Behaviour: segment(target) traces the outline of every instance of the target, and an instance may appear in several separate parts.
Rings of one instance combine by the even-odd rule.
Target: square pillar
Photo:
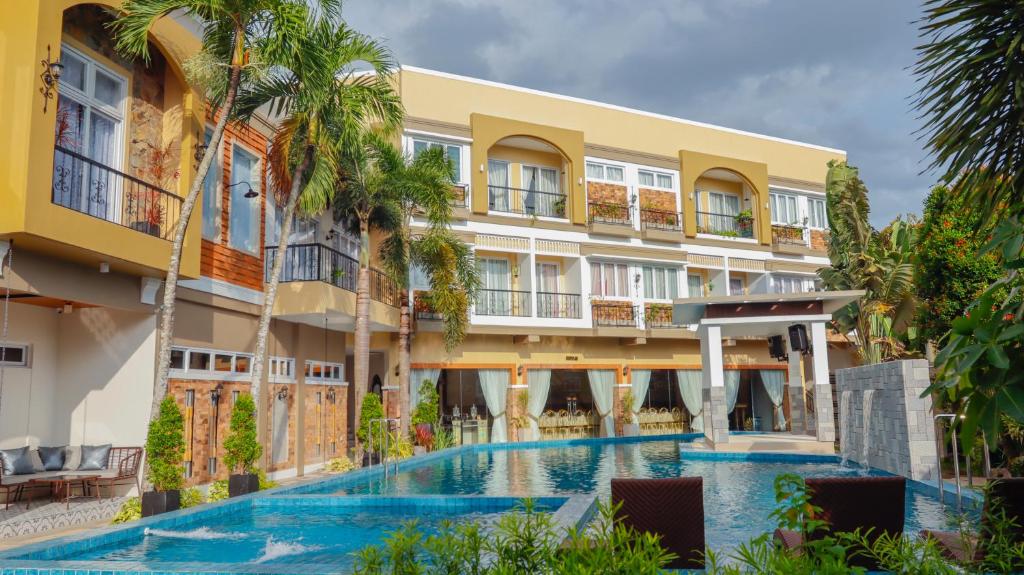
[[[835,430],[832,391],[829,382],[828,354],[825,322],[811,322],[811,341],[813,356],[812,371],[813,375],[816,428],[816,436],[819,441],[835,442]]]
[[[790,402],[790,415],[791,433],[798,434],[806,434],[808,431],[806,427],[806,407],[804,399],[804,388],[802,358],[800,352],[794,352],[790,347],[788,357],[788,391]]]
[[[701,325],[699,329],[702,363],[702,380],[703,416],[705,438],[713,445],[719,443],[729,443],[727,402],[724,381],[724,367],[722,349],[721,327]]]

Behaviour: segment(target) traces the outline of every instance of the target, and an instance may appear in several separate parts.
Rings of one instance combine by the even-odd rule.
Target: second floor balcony
[[[357,260],[330,247],[319,243],[291,244],[286,250],[279,281],[283,283],[296,282],[324,282],[349,292],[356,293],[358,288],[359,264]],[[394,307],[400,304],[400,292],[396,283],[382,271],[372,268],[369,271],[369,293],[372,300]],[[265,250],[265,271],[267,282],[279,251],[279,246],[267,246]]]
[[[581,294],[575,293],[537,292],[536,296],[537,302],[537,317],[544,318],[573,319],[579,319],[582,317],[581,302]]]
[[[488,206],[490,211],[562,219],[566,217],[566,194],[559,192],[547,192],[536,190],[490,185],[488,189]]]
[[[728,237],[750,239],[754,238],[754,223],[752,218],[738,214],[731,214],[697,211],[697,232],[700,233]]]
[[[525,317],[532,317],[531,298],[531,292],[522,290],[498,289],[479,289],[477,293],[474,311],[477,316]]]

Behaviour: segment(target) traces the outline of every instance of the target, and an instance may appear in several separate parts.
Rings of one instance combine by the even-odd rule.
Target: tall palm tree
[[[178,278],[185,233],[205,179],[215,157],[227,123],[235,105],[239,87],[260,73],[262,56],[266,53],[254,49],[258,40],[265,51],[273,52],[284,48],[269,39],[288,37],[302,22],[307,9],[301,0],[124,0],[121,14],[111,25],[117,50],[128,57],[140,57],[148,62],[150,31],[156,22],[173,14],[183,14],[197,19],[203,27],[203,42],[201,51],[189,63],[194,76],[193,81],[202,85],[211,110],[216,110],[217,120],[210,140],[189,190],[181,205],[181,212],[175,226],[164,289],[158,338],[158,368],[151,408],[151,418],[155,418],[167,390]],[[319,0],[324,13],[336,13],[340,0]]]
[[[864,363],[876,363],[902,355],[904,351],[900,335],[906,332],[916,305],[913,286],[913,257],[916,240],[916,225],[897,219],[879,233],[870,226],[867,190],[854,168],[841,163],[831,163],[827,183],[827,206],[831,232],[829,244],[831,267],[820,270],[819,274],[827,288],[837,290],[865,290],[866,295],[837,312],[835,328],[841,333],[850,334]]]
[[[311,14],[304,30],[274,64],[274,72],[256,84],[240,98],[239,113],[244,116],[269,103],[272,115],[283,117],[271,143],[270,168],[277,192],[284,204],[277,254],[265,287],[251,378],[252,392],[259,412],[260,393],[266,356],[268,333],[281,272],[288,245],[293,217],[297,211],[305,215],[319,214],[329,207],[337,189],[339,173],[339,154],[344,142],[355,139],[358,133],[373,124],[392,129],[399,125],[403,116],[401,103],[391,78],[396,65],[389,52],[383,45],[349,28],[345,23]],[[356,68],[369,66],[371,73]]]
[[[410,382],[410,355],[412,320],[410,306],[410,267],[416,266],[429,278],[430,289],[420,295],[434,311],[442,316],[444,341],[449,352],[463,341],[469,321],[468,310],[479,283],[478,272],[471,249],[451,232],[454,168],[441,147],[425,150],[408,161],[400,162],[401,152],[390,145],[379,152],[393,158],[385,164],[396,169],[391,177],[392,185],[399,191],[401,214],[400,226],[389,233],[382,243],[380,253],[385,269],[401,288],[398,351],[399,379],[400,431],[403,437],[408,435],[412,407],[410,401],[411,386],[422,382]],[[411,225],[414,214],[424,217],[426,225],[413,232]]]

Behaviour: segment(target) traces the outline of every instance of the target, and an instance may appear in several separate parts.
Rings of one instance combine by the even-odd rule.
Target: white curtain
[[[551,373],[551,369],[529,369],[527,372],[528,398],[527,405],[528,417],[532,439],[536,441],[541,439],[539,427],[539,418],[542,414],[547,401],[550,387]]]
[[[490,206],[497,211],[508,211],[509,207],[508,194],[508,164],[505,162],[489,160],[488,165],[488,184],[490,187]]]
[[[441,372],[441,368],[428,368],[424,369],[410,369],[410,409],[415,410],[419,403],[419,388],[424,380],[428,380],[436,385]]]
[[[492,443],[503,443],[507,442],[506,415],[507,389],[509,384],[509,371],[501,369],[478,369],[480,383],[487,407],[493,419],[490,437]]]
[[[588,369],[587,372],[594,403],[601,421],[600,427],[601,437],[615,437],[613,407],[614,402],[613,398],[615,379],[615,370]]]
[[[643,405],[647,395],[652,372],[648,369],[634,369],[630,371],[631,377],[631,390],[633,398],[631,409],[631,423],[638,423],[637,414]]]
[[[735,408],[735,405],[737,400],[740,381],[740,371],[736,370],[724,370],[724,379],[727,402],[727,413],[732,413]]]
[[[784,392],[784,373],[780,370],[760,370],[760,375],[765,389],[775,408],[775,422],[780,430],[785,431],[786,423],[783,406]]]
[[[704,431],[702,414],[703,406],[702,381],[702,372],[698,370],[676,370],[677,383],[682,400],[685,406],[691,415],[691,427],[692,431]]]

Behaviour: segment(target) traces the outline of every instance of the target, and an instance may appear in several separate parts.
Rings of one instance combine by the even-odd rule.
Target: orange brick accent
[[[347,445],[347,411],[346,407],[347,388],[340,386],[331,386],[307,384],[305,390],[306,395],[305,434],[305,461],[307,465],[322,462],[345,454]],[[328,399],[328,390],[334,390],[336,399],[333,403]],[[321,394],[321,402],[317,402],[317,393]]]
[[[672,192],[640,188],[639,192],[641,209],[649,209],[673,212],[677,211],[676,198],[676,194]]]
[[[223,443],[229,433],[229,429],[233,391],[248,392],[250,387],[249,383],[190,380],[170,380],[168,392],[175,399],[185,416],[186,458],[192,460],[192,476],[185,481],[187,485],[195,485],[226,478],[230,473],[223,461],[224,454]],[[218,405],[219,411],[214,422],[214,410],[210,398],[210,392],[219,384],[224,384]],[[195,391],[195,399],[191,419],[186,411],[185,397],[188,390]],[[210,474],[209,461],[210,456],[217,457],[216,474]],[[211,425],[216,425],[216,445],[211,449]]]
[[[270,191],[265,184],[266,180],[267,158],[266,154],[267,140],[265,136],[251,127],[232,123],[227,126],[223,139],[221,160],[222,172],[222,186],[220,224],[220,237],[218,242],[202,241],[200,271],[202,275],[251,289],[263,290],[263,248],[265,244],[266,196]],[[232,151],[236,142],[242,146],[249,152],[256,154],[260,161],[261,179],[253,187],[260,195],[252,200],[260,203],[259,246],[258,253],[254,255],[232,249],[227,245],[230,229],[231,189],[227,188],[231,182]]]
[[[827,231],[823,230],[812,229],[810,234],[811,242],[811,249],[818,251],[828,251],[829,234]]]
[[[587,182],[588,202],[604,203],[625,205],[628,204],[627,193],[627,188],[622,185],[612,184],[600,182]]]

